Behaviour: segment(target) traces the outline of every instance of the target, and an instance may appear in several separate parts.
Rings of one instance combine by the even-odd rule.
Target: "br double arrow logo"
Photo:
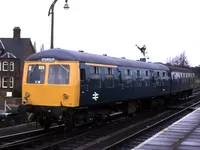
[[[99,94],[95,92],[94,93],[92,99],[95,99],[93,100],[97,101],[99,97]]]

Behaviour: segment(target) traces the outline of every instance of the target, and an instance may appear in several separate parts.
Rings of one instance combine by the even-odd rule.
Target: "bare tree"
[[[168,58],[166,62],[168,62],[166,63],[174,66],[185,67],[189,67],[190,65],[189,66],[189,61],[187,60],[187,56],[186,55],[184,50],[181,54],[176,56],[172,58]]]

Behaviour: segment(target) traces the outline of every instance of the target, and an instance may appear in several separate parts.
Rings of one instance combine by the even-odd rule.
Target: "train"
[[[88,53],[83,51],[78,51],[56,48],[42,51],[31,55],[25,60],[24,65],[22,88],[22,102],[18,108],[19,113],[27,113],[29,120],[36,121],[43,127],[48,129],[54,123],[63,123],[69,128],[92,122],[102,124],[107,118],[121,114],[130,115],[134,114],[143,107],[157,108],[166,105],[169,101],[174,101],[178,98],[186,98],[192,95],[195,74],[190,69],[177,67],[161,63],[144,62],[142,61],[130,60],[123,57],[121,58],[112,57],[105,54],[101,55]]]

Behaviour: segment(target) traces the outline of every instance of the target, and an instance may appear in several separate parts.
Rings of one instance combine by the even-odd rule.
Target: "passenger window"
[[[130,76],[132,76],[132,71],[130,69],[126,69],[125,71],[125,75]]]
[[[132,87],[132,81],[133,83],[132,79],[133,81],[132,77],[133,79],[132,74],[132,70],[128,69],[125,70],[124,82],[124,86],[127,87]]]
[[[163,76],[164,78],[166,74],[164,73],[166,72],[163,72]]]
[[[105,88],[114,88],[114,78],[113,73],[114,75],[114,69],[112,68],[105,68],[105,75],[106,73],[104,81]]]
[[[95,66],[96,67],[91,67],[91,73],[94,74],[100,74],[100,68]]]
[[[149,76],[148,71],[144,71],[146,72],[146,76]]]
[[[160,75],[158,71],[157,73],[157,77],[161,76]]]
[[[101,79],[100,68],[95,66],[93,67],[91,67],[90,79],[89,84],[90,88],[93,89],[93,88],[96,89],[101,88]]]
[[[95,88],[93,89],[101,88],[101,75],[99,74],[90,74],[90,78],[89,83],[90,88],[92,89]]]
[[[114,88],[114,76],[112,75],[106,75],[105,78],[104,82],[105,86],[105,88]]]
[[[137,77],[140,77],[140,70],[137,70]]]
[[[175,74],[173,74],[172,78],[173,76],[173,80],[175,80]]]
[[[111,75],[115,73],[114,72],[113,68],[105,68],[105,74]]]

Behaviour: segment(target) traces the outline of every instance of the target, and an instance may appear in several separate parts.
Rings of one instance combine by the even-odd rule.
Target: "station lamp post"
[[[51,16],[51,40],[50,47],[51,49],[54,48],[54,7],[56,3],[58,0],[54,0],[50,7],[48,12],[48,16],[52,15]],[[64,10],[65,9],[69,9],[68,3],[67,5],[68,0],[65,0]]]

